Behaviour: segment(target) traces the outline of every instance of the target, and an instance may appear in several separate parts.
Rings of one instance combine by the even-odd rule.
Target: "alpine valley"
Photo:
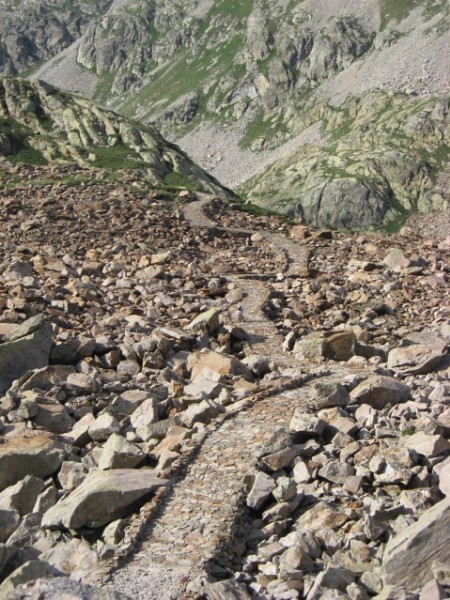
[[[0,600],[444,600],[450,598],[450,10],[445,0],[0,0]]]

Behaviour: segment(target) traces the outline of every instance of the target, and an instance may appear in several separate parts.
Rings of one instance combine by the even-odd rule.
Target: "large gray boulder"
[[[116,469],[109,471],[97,471],[90,473],[78,488],[47,511],[42,522],[43,527],[54,529],[66,528],[71,529],[79,529],[83,527],[97,528],[125,515],[136,504],[143,501],[158,488],[167,485],[167,480],[155,478],[152,470]]]
[[[65,446],[52,435],[46,432],[30,431],[23,434],[5,438],[0,447],[0,491],[20,481],[27,475],[33,475],[41,479],[53,474],[57,471],[68,452]]]
[[[450,500],[444,499],[422,514],[418,521],[405,528],[397,535],[390,539],[385,549],[383,560],[383,578],[386,585],[392,584],[404,586],[409,590],[418,589],[433,578],[432,565],[435,560],[445,563],[450,562]]]
[[[394,405],[407,401],[410,394],[410,390],[409,386],[391,377],[374,375],[365,380],[356,387],[350,394],[352,403],[363,404],[367,404],[378,410],[383,409],[388,403]]]
[[[403,373],[413,375],[429,373],[440,363],[444,355],[445,343],[429,345],[416,344],[405,347],[395,348],[389,352],[387,367],[393,369],[397,369]]]
[[[14,380],[19,378],[28,371],[48,366],[50,351],[53,343],[52,338],[52,331],[50,323],[45,321],[43,315],[39,315],[29,319],[16,328],[6,339],[4,343],[0,344],[0,394],[8,390]]]
[[[21,585],[39,578],[43,578],[58,575],[54,568],[45,561],[39,560],[32,560],[25,563],[19,567],[12,573],[5,580],[0,586],[0,598],[5,600],[12,599],[14,594],[14,590]]]
[[[16,510],[22,515],[29,513],[31,513],[38,497],[45,490],[45,485],[43,480],[32,475],[27,475],[25,478],[14,485],[7,488],[0,493],[0,509]]]

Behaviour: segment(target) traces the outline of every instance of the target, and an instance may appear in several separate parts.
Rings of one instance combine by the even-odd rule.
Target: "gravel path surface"
[[[247,343],[253,353],[267,356],[289,371],[289,376],[271,384],[271,389],[227,408],[227,413],[209,426],[202,443],[193,449],[184,477],[169,490],[157,507],[138,550],[125,565],[114,573],[108,589],[130,594],[134,600],[174,600],[179,598],[187,583],[209,570],[217,557],[223,560],[235,545],[234,534],[242,537],[241,518],[244,513],[243,500],[246,494],[244,478],[249,473],[258,449],[291,415],[295,408],[306,401],[306,392],[285,396],[278,392],[285,388],[299,387],[305,381],[299,376],[298,367],[292,355],[281,352],[283,339],[272,322],[264,315],[263,308],[269,297],[269,287],[259,280],[248,280],[241,276],[227,275],[245,294],[242,302],[245,319],[245,329],[249,336]],[[286,274],[295,273],[307,264],[307,251],[290,240],[277,234],[265,233],[275,251],[292,252],[287,263]],[[185,217],[193,227],[212,227],[242,234],[242,229],[222,228],[204,214],[204,209],[211,200],[206,198],[184,206]]]

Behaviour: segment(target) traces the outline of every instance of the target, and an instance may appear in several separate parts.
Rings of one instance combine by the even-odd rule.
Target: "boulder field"
[[[400,234],[350,233],[316,229],[272,216],[256,216],[239,210],[230,202],[203,195],[201,199],[149,188],[127,173],[121,182],[94,179],[89,169],[3,166],[0,210],[2,255],[0,282],[0,598],[50,598],[69,593],[71,598],[328,599],[445,599],[450,593],[449,548],[450,441],[449,276],[450,243],[444,227],[435,227],[431,238],[421,226],[406,226]],[[444,212],[435,218],[443,224],[447,216]]]

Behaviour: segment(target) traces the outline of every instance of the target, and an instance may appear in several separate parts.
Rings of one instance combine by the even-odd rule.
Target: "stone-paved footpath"
[[[239,537],[243,537],[242,527],[244,523],[246,487],[245,476],[252,472],[258,450],[278,428],[287,426],[295,407],[307,404],[308,392],[306,387],[300,388],[303,379],[285,378],[271,384],[272,389],[229,407],[226,414],[208,426],[202,443],[193,449],[183,474],[159,500],[137,550],[128,562],[113,574],[110,586],[127,594],[135,600],[169,600],[181,598],[187,582],[214,569],[215,564],[230,565],[241,553]],[[274,359],[285,367],[294,366],[292,357],[281,352],[282,339],[275,327],[264,314],[262,308],[269,295],[268,287],[260,281],[231,276],[244,293],[243,308],[246,316],[245,327],[250,336],[249,343],[253,351]],[[307,259],[305,251],[286,238],[279,243],[280,236],[267,233],[273,246],[294,252],[287,271],[293,273],[304,267]],[[185,206],[185,215],[192,226],[212,228],[217,226],[203,214],[203,209],[208,199]],[[297,391],[281,392],[298,387]]]
[[[135,600],[159,599],[164,600],[180,598],[187,580],[191,580],[214,567],[215,562],[225,566],[232,564],[234,558],[239,559],[239,536],[242,535],[240,518],[244,515],[244,499],[246,495],[245,476],[252,472],[258,450],[278,428],[287,427],[295,407],[307,404],[309,390],[305,387],[293,392],[280,393],[262,400],[247,403],[247,407],[232,406],[233,415],[228,415],[215,424],[188,466],[185,477],[175,485],[160,502],[156,513],[144,534],[142,543],[131,561],[113,576],[113,586],[126,592]],[[237,549],[237,556],[232,555],[233,547]]]

